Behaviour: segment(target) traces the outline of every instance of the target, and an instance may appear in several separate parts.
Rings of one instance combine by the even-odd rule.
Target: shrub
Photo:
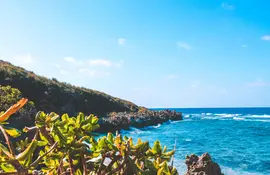
[[[0,84],[0,97],[1,95],[0,102],[0,111],[5,111],[13,104],[14,104],[22,98],[22,96],[21,92],[17,89],[10,86],[1,86]],[[25,106],[24,108],[17,112],[11,120],[11,123],[15,126],[19,127],[22,126],[22,122],[24,127],[25,126],[33,123],[34,119],[34,117],[33,117],[37,111],[36,110],[34,103],[31,101],[29,101]]]
[[[27,101],[27,99],[22,99],[6,111],[0,114],[0,129],[6,139],[0,140],[0,172],[17,172],[22,174],[33,173],[38,169],[41,174],[74,174],[79,175],[83,174],[98,175],[120,174],[133,175],[145,175],[149,174],[168,175],[173,175],[178,174],[176,169],[167,165],[175,151],[167,151],[166,146],[162,148],[161,143],[157,140],[151,148],[149,143],[140,139],[136,143],[130,138],[117,133],[115,136],[110,132],[106,136],[96,139],[96,134],[92,132],[99,127],[97,117],[93,115],[86,116],[81,112],[75,117],[70,117],[66,114],[60,116],[55,113],[46,114],[43,112],[38,112],[35,118],[35,126],[25,128],[24,131],[30,135],[14,143],[9,137],[19,137],[20,131],[14,128],[6,127],[8,126],[6,122],[10,116],[20,109]],[[31,138],[30,134],[34,132],[34,136]]]

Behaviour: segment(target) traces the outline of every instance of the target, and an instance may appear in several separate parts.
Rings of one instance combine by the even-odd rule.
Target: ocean
[[[123,135],[131,136],[135,139],[140,138],[143,140],[148,140],[151,144],[156,140],[160,140],[162,144],[167,146],[169,149],[173,149],[176,140],[176,147],[175,160],[174,164],[177,168],[180,174],[184,174],[186,170],[185,160],[185,156],[193,153],[200,155],[206,152],[210,153],[212,159],[220,165],[223,173],[226,175],[270,175],[270,108],[182,108],[184,109],[175,108],[176,111],[183,112],[184,117],[183,121],[173,121],[158,125],[139,129],[137,128],[133,128],[121,131]],[[152,109],[155,110],[162,110],[160,109]]]

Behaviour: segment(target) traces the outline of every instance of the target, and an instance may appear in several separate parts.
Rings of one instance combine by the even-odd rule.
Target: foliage
[[[22,98],[22,96],[21,92],[17,89],[10,86],[1,86],[0,84],[0,97],[1,95],[0,102],[0,111],[6,111],[10,106],[18,101]],[[29,101],[25,106],[24,108],[20,110],[15,114],[14,115],[11,122],[13,125],[18,126],[21,124],[19,123],[23,123],[24,126],[32,124],[34,120],[33,117],[37,111],[36,110],[34,103],[31,101]]]
[[[79,175],[83,174],[98,175],[116,175],[120,174],[127,175],[151,175],[155,174],[162,175],[173,175],[178,174],[175,168],[169,166],[168,164],[175,151],[167,151],[166,146],[162,148],[160,142],[156,141],[152,148],[147,141],[139,139],[136,144],[132,139],[117,133],[115,136],[111,133],[96,140],[94,131],[99,127],[97,117],[93,115],[86,116],[81,112],[75,117],[69,117],[68,114],[63,114],[61,117],[55,113],[46,114],[43,112],[38,112],[35,119],[35,126],[31,127],[27,127],[23,130],[29,135],[25,139],[21,139],[14,144],[9,137],[17,137],[18,135],[10,134],[18,131],[14,128],[6,128],[8,118],[22,107],[27,101],[27,99],[23,99],[10,108],[4,113],[0,114],[0,129],[5,138],[5,141],[0,140],[0,172],[19,172],[22,174],[33,173],[36,169],[40,170],[42,174],[74,174]]]
[[[92,113],[101,116],[109,112],[138,111],[139,107],[131,102],[117,98],[101,92],[93,90],[80,87],[73,86],[69,84],[57,81],[55,78],[51,79],[46,78],[35,74],[20,67],[17,67],[7,62],[0,60],[0,85],[9,85],[20,90],[24,96],[30,99],[35,102],[35,105],[38,111],[42,111],[49,112],[54,111],[59,114],[67,113],[74,116],[79,112],[88,113]]]

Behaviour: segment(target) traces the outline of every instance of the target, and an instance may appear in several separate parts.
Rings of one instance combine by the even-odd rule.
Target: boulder
[[[207,153],[202,154],[204,155],[198,156],[193,154],[189,156],[187,156],[185,162],[187,166],[187,171],[185,175],[223,175],[221,172],[220,166],[216,163],[212,161],[211,156]]]

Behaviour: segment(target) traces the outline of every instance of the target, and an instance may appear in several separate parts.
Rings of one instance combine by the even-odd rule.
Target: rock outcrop
[[[221,170],[218,164],[212,161],[211,156],[207,153],[202,154],[204,155],[198,156],[193,154],[189,156],[186,157],[186,161],[185,162],[187,166],[187,171],[185,175],[223,175],[221,172]]]
[[[100,118],[99,125],[100,123],[100,128],[96,131],[101,132],[110,132],[123,129],[127,129],[130,127],[135,127],[139,128],[147,126],[151,126],[159,124],[166,122],[170,120],[173,121],[182,120],[182,114],[183,113],[170,110],[167,110],[155,111],[144,108],[137,112],[114,112],[109,114],[105,117]]]

